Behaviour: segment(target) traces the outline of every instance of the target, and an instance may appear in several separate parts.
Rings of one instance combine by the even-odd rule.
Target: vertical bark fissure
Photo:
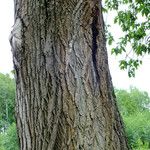
[[[97,50],[98,52],[97,38],[99,34],[98,24],[99,10],[99,9],[96,5],[93,9],[93,18],[91,26],[92,32],[92,58],[94,69],[96,76],[98,84],[100,80],[100,78],[98,69],[97,60]]]

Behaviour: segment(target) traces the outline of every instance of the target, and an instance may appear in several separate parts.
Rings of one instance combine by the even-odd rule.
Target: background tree
[[[142,92],[138,90],[138,89],[134,87],[130,87],[130,90],[129,91],[123,90],[116,90],[117,99],[120,110],[123,116],[124,115],[129,116],[133,114],[136,114],[138,112],[148,111],[149,110],[150,100],[150,99],[147,93],[146,92]]]
[[[15,123],[11,123],[13,124],[9,125],[5,131],[5,132],[2,133],[1,131],[0,135],[0,150],[19,150],[18,135],[17,137],[16,125]]]
[[[1,111],[0,116],[0,130],[7,128],[7,126],[14,122],[14,115],[12,115],[16,113],[14,111],[15,99],[15,83],[14,79],[11,79],[9,75],[5,75],[1,73],[0,74],[0,113]]]
[[[17,150],[19,149],[18,144],[18,138],[16,132],[15,117],[15,113],[14,109],[15,105],[15,83],[14,79],[10,78],[11,77],[7,74],[5,75],[1,73],[0,74],[0,150]]]
[[[140,91],[136,88],[132,88],[134,87],[130,88],[130,91],[122,90],[116,90],[116,94],[119,108],[122,115],[123,119],[124,120],[128,139],[129,139],[129,143],[133,149],[140,150],[146,150],[150,148],[150,107],[150,99],[147,93],[145,92]]]
[[[15,0],[15,23],[10,40],[12,47],[13,58],[16,78],[16,90],[17,103],[16,107],[17,125],[21,150],[29,150],[33,149],[40,150],[50,150],[54,149],[61,150],[96,149],[94,150],[112,149],[125,150],[129,149],[127,143],[124,133],[123,126],[120,115],[117,108],[109,70],[107,56],[105,34],[102,13],[101,1],[97,0],[80,1],[68,0],[54,0],[50,1],[46,0]]]

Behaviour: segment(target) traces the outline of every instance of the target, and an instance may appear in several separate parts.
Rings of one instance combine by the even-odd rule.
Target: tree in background
[[[10,41],[11,42],[15,72],[17,105],[16,106],[17,125],[21,150],[80,150],[86,149],[95,150],[103,149],[127,150],[129,149],[126,138],[124,134],[123,124],[117,107],[110,75],[108,64],[104,26],[102,14],[101,0],[86,0],[88,1],[72,0],[16,0],[15,3],[15,22]]]
[[[120,110],[122,114],[122,115],[127,116],[129,116],[138,112],[148,111],[149,110],[150,100],[150,99],[147,93],[146,92],[142,92],[137,89],[138,88],[131,87],[129,91],[123,90],[116,90],[117,99]]]
[[[12,80],[8,74],[4,75],[5,74],[0,73],[0,113],[1,111],[0,116],[0,130],[4,130],[8,126],[13,123],[15,119],[14,117],[15,111],[14,113],[15,97],[15,82],[13,78]]]
[[[7,74],[5,75],[1,73],[0,74],[0,150],[18,150],[18,138],[16,133],[15,116],[15,84],[14,79],[10,78],[11,77]]]
[[[130,88],[130,91],[122,90],[116,90],[116,93],[118,105],[124,121],[125,122],[126,130],[129,141],[130,144],[132,148],[138,150],[136,149],[142,150],[142,148],[146,150],[150,148],[150,99],[147,93],[145,92],[140,91],[136,88],[132,88],[134,87]]]
[[[8,126],[4,133],[0,133],[0,150],[19,150],[18,136],[17,135],[16,129],[16,125],[17,124],[13,123],[12,124]]]

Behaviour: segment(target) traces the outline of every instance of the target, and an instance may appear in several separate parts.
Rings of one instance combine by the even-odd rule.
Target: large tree
[[[10,40],[12,47],[13,58],[16,77],[16,115],[18,132],[21,150],[109,150],[125,150],[129,149],[124,133],[123,124],[117,107],[110,75],[107,56],[103,17],[102,16],[102,8],[100,0],[40,0],[15,0],[15,23],[11,35]]]

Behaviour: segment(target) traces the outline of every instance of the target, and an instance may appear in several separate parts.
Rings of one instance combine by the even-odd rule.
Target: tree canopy
[[[116,17],[114,19],[114,23],[119,25],[123,31],[123,35],[116,44],[116,46],[111,50],[112,54],[118,55],[120,54],[124,55],[124,59],[120,60],[120,68],[123,69],[127,69],[129,77],[134,77],[135,75],[135,71],[142,63],[142,59],[144,55],[149,54],[150,54],[150,1],[148,0],[105,0],[104,8],[104,12],[109,13],[112,11],[116,11],[117,13]],[[115,42],[115,40],[110,31],[107,27],[107,36],[108,44],[110,45]],[[105,26],[109,27],[109,25]]]
[[[150,98],[147,93],[139,90],[137,88],[131,87],[129,91],[116,89],[116,93],[118,105],[125,124],[125,127],[128,139],[130,144],[133,149],[139,149],[141,150],[142,148],[146,150],[150,148]]]
[[[18,140],[16,131],[15,116],[15,84],[14,79],[11,78],[9,74],[4,74],[0,73],[0,113],[1,111],[0,116],[0,150],[18,150]]]
[[[14,122],[14,113],[15,97],[15,84],[14,79],[10,78],[11,77],[7,74],[5,75],[1,73],[0,74],[0,113],[1,111],[0,116],[0,121],[1,119],[0,125],[0,129],[5,128],[6,124],[8,125]]]

